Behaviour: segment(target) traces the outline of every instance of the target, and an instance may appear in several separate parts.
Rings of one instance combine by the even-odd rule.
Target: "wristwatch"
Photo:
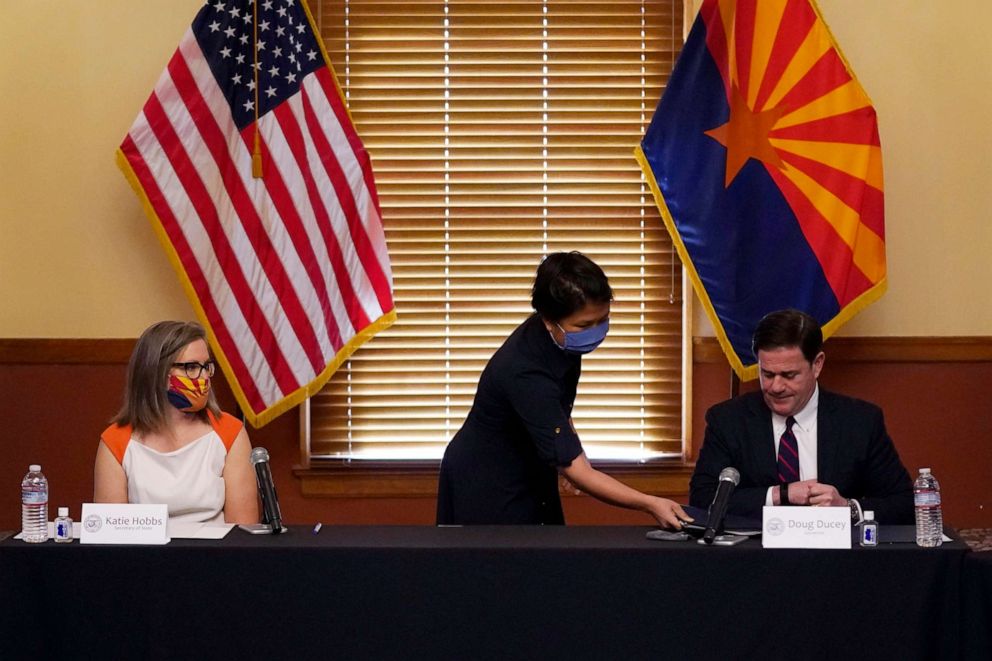
[[[780,506],[786,506],[791,505],[788,494],[788,483],[783,483],[779,485]]]
[[[862,518],[862,514],[861,510],[860,505],[855,499],[848,499],[847,503],[850,509],[851,519],[854,523],[860,522]]]

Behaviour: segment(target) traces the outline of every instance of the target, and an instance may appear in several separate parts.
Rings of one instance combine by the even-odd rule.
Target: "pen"
[[[322,525],[319,521],[318,523],[316,523],[312,530],[312,535],[317,535],[321,529]]]

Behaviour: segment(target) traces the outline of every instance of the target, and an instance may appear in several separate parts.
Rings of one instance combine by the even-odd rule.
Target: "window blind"
[[[573,417],[589,458],[638,461],[682,453],[682,309],[681,268],[632,152],[650,120],[682,42],[682,2],[509,0],[499,2],[338,0],[321,2],[318,16],[324,41],[359,134],[372,158],[392,265],[398,322],[365,344],[310,403],[308,450],[311,463],[327,459],[437,459],[468,413],[481,370],[502,341],[530,314],[530,285],[543,255],[558,250],[581,250],[604,268],[615,291],[610,334],[600,349],[585,358]]]

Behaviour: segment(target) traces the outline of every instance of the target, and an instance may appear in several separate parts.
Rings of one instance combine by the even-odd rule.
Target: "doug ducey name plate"
[[[828,549],[851,548],[851,523],[849,507],[812,507],[766,506],[763,509],[762,545],[767,548],[813,548]]]

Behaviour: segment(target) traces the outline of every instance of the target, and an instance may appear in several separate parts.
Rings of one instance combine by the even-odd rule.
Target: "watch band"
[[[787,506],[792,504],[789,499],[788,492],[789,483],[784,483],[779,485],[780,505]]]

